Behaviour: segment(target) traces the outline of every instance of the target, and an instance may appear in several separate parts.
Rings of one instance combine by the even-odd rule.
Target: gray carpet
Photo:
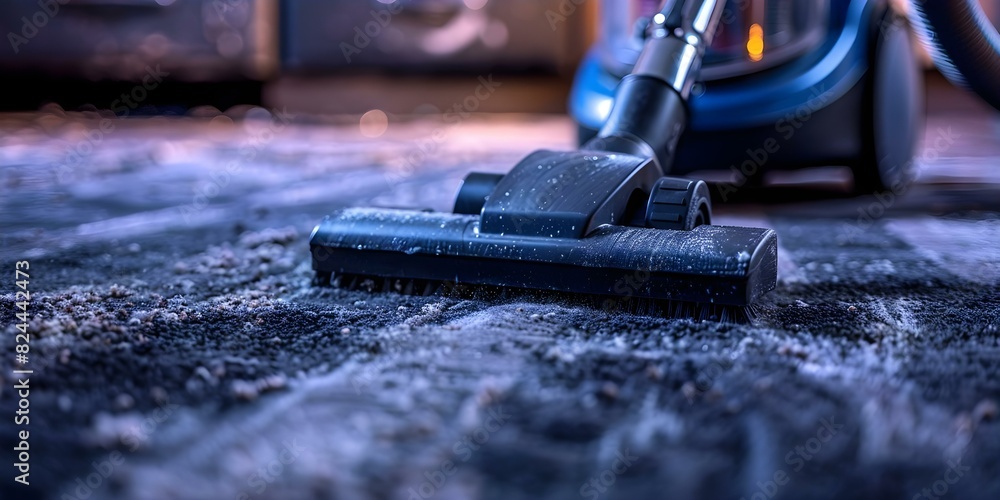
[[[455,128],[431,120],[395,125],[380,139],[363,138],[354,127],[304,119],[266,134],[267,117],[244,121],[179,118],[124,121],[78,160],[65,155],[81,145],[96,119],[52,113],[1,117],[3,275],[13,276],[16,261],[30,261],[30,396],[30,483],[26,488],[12,481],[17,469],[4,466],[3,498],[402,498],[789,498],[1000,498],[1000,291],[999,124],[996,114],[939,112],[928,122],[928,143],[951,125],[961,131],[952,145],[921,160],[921,179],[900,199],[847,198],[821,185],[747,194],[756,202],[717,207],[722,223],[773,227],[781,240],[780,282],[753,325],[727,325],[603,312],[558,298],[528,297],[501,300],[385,295],[310,286],[307,236],[324,214],[340,206],[369,205],[447,208],[459,180],[469,170],[503,171],[534,147],[570,147],[570,124],[564,119],[473,119]],[[15,425],[15,284],[7,277],[0,303],[6,333],[0,338],[0,439],[8,465],[20,425]],[[438,130],[444,141],[426,141],[426,160],[410,166],[404,160]]]

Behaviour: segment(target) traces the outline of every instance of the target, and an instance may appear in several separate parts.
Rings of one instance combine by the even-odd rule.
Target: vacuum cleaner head
[[[477,216],[376,209],[346,209],[327,217],[316,229],[310,244],[317,275],[346,287],[420,294],[435,293],[442,284],[469,284],[590,294],[604,309],[632,309],[684,317],[746,323],[752,317],[751,304],[774,286],[776,246],[775,232],[765,229],[701,225],[690,231],[627,227],[606,225],[581,239],[508,236],[480,232],[480,220]]]
[[[326,218],[315,230],[310,244],[318,282],[390,291],[430,293],[442,282],[519,289],[534,289],[596,296],[604,307],[724,321],[749,321],[753,303],[776,284],[777,246],[773,230],[711,226],[711,200],[705,182],[665,176],[687,119],[686,103],[706,49],[719,22],[725,1],[717,0],[665,1],[660,13],[652,17],[644,50],[633,70],[618,86],[613,112],[596,138],[575,152],[538,151],[526,157],[506,175],[471,174],[462,186],[452,214],[366,209],[347,209]]]
[[[753,316],[752,304],[776,285],[776,233],[767,229],[707,225],[711,217],[704,182],[656,176],[656,162],[629,155],[587,151],[561,152],[540,151],[528,156],[505,177],[471,173],[459,194],[455,208],[480,215],[358,208],[345,209],[325,218],[311,236],[312,265],[321,283],[378,291],[424,294],[437,292],[443,284],[481,285],[585,294],[602,308],[733,322],[748,322]]]

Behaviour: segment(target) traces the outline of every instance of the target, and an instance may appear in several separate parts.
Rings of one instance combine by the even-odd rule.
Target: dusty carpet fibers
[[[6,117],[0,151],[4,188],[2,276],[13,276],[15,261],[30,260],[30,376],[31,487],[12,482],[11,452],[19,426],[14,424],[15,283],[5,277],[0,304],[4,333],[0,338],[0,443],[4,451],[3,498],[82,498],[773,498],[1000,498],[1000,292],[1000,211],[996,185],[933,184],[933,167],[914,190],[867,225],[856,212],[876,201],[865,198],[719,208],[723,222],[773,226],[781,241],[781,282],[765,302],[756,325],[737,326],[608,313],[544,297],[501,300],[397,296],[311,287],[307,241],[310,230],[327,211],[346,205],[428,206],[446,210],[458,180],[470,166],[501,172],[534,146],[568,147],[567,122],[549,119],[527,128],[519,122],[469,122],[416,170],[397,162],[432,124],[416,123],[380,140],[362,140],[354,129],[319,123],[297,125],[243,156],[240,148],[253,123],[227,126],[186,119],[123,126],[60,177],[55,167],[92,122],[81,116],[57,122],[43,115]],[[1000,150],[969,157],[960,145],[936,165],[977,165],[996,160]],[[997,141],[989,127],[970,121],[963,141]],[[239,170],[224,175],[228,159],[243,157]]]

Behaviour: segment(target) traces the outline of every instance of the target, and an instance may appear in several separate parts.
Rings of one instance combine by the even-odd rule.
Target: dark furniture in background
[[[0,2],[0,29],[9,43],[0,49],[0,70],[16,88],[0,97],[0,109],[35,109],[46,102],[57,102],[70,109],[89,104],[104,110],[120,95],[144,80],[152,67],[169,74],[167,84],[144,98],[145,106],[160,106],[151,112],[167,112],[201,104],[211,104],[223,109],[236,104],[261,103],[264,85],[292,74],[299,76],[345,76],[376,73],[443,74],[477,74],[492,71],[569,76],[588,44],[588,6],[555,0],[185,0],[13,0]]]
[[[384,3],[377,0],[287,0],[282,3],[282,70],[301,72],[347,71],[364,68],[423,73],[505,71],[570,72],[586,49],[586,29],[581,22],[585,9],[568,1],[546,0],[395,0]],[[573,13],[561,4],[575,7]]]

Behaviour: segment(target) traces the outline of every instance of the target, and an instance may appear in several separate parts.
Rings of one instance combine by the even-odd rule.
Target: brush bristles
[[[752,306],[736,306],[675,300],[617,296],[600,296],[487,285],[477,285],[417,279],[391,278],[346,273],[335,275],[318,273],[314,279],[314,284],[372,293],[395,293],[403,295],[428,296],[435,295],[459,298],[471,298],[489,300],[505,300],[515,298],[556,298],[573,303],[580,303],[610,313],[619,313],[726,323],[748,324],[753,322],[757,314],[756,308]]]

